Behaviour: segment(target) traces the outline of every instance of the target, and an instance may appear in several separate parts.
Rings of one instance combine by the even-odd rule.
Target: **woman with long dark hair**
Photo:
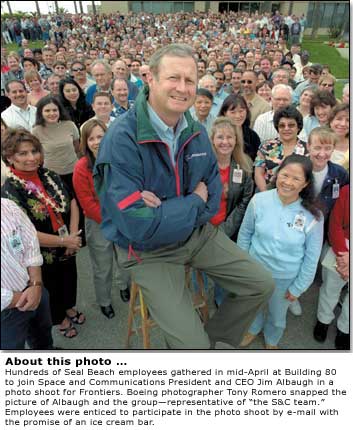
[[[219,117],[223,117],[222,116],[230,118],[234,124],[239,127],[242,133],[242,137],[244,144],[244,152],[254,161],[256,157],[258,149],[260,145],[260,139],[256,132],[250,128],[250,111],[245,100],[242,96],[238,95],[229,95],[224,101],[219,112]]]
[[[71,120],[75,123],[78,129],[80,129],[81,125],[86,121],[94,116],[94,112],[92,108],[86,101],[85,95],[83,91],[79,85],[74,79],[70,78],[66,78],[61,80],[59,84],[59,94],[60,100],[69,115]]]
[[[313,282],[322,246],[324,218],[315,203],[314,179],[312,171],[312,163],[309,158],[301,155],[293,154],[285,158],[277,170],[276,183],[276,188],[271,190],[255,194],[248,206],[238,236],[237,244],[270,271],[274,279],[276,288],[268,304],[269,311],[265,314],[263,310],[258,313],[248,332],[245,336],[240,346],[248,346],[263,330],[266,349],[278,349],[278,344],[284,332],[286,325],[286,316],[289,305],[297,299]]]
[[[78,159],[77,153],[79,152],[79,131],[75,124],[71,121],[67,112],[56,96],[48,95],[38,101],[36,115],[36,121],[32,131],[33,135],[37,137],[43,146],[44,156],[44,167],[49,169],[60,175],[61,178],[71,190],[73,190],[72,179],[72,175],[74,167]]]

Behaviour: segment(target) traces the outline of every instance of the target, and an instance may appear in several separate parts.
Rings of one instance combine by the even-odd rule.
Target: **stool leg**
[[[141,314],[141,325],[143,337],[143,341],[144,349],[150,349],[150,337],[149,328],[150,330],[149,317],[147,307],[145,303],[141,289],[139,289],[140,308]]]
[[[136,303],[138,288],[135,282],[131,282],[131,286],[129,307],[128,320],[128,331],[127,335],[126,348],[129,348],[131,335],[132,335],[134,330],[132,329],[134,317],[136,304]]]

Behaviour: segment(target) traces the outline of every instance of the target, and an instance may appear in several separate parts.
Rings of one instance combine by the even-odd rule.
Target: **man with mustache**
[[[11,100],[11,104],[6,110],[2,112],[1,116],[3,120],[4,120],[8,127],[14,128],[18,128],[22,127],[31,132],[33,126],[35,122],[36,112],[36,108],[28,104],[27,93],[24,82],[17,80],[12,80],[6,83],[5,88],[6,96]]]

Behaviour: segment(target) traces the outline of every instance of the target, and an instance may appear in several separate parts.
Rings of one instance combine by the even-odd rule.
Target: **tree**
[[[9,13],[12,17],[13,13],[10,5],[10,1],[5,2],[7,3],[8,11],[9,9]]]
[[[345,14],[345,18],[342,26],[342,30],[340,36],[344,41],[349,42],[350,27],[349,24],[350,18],[349,9],[349,5],[348,7],[348,13]]]
[[[319,27],[321,20],[320,2],[314,0],[313,5],[312,23],[312,27],[311,38],[316,38]]]
[[[38,16],[41,16],[41,14],[39,6],[39,2],[37,1],[35,1],[36,8]]]
[[[58,1],[54,1],[55,5],[55,10],[56,14],[59,14],[59,10]]]

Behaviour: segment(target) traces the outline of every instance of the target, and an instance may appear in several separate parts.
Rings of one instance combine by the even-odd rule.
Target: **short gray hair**
[[[189,45],[185,44],[171,44],[158,49],[151,57],[149,63],[150,71],[154,76],[158,76],[159,68],[160,64],[164,56],[186,58],[191,58],[195,61],[195,66],[197,69],[197,62],[194,56],[193,49]]]
[[[217,85],[217,81],[213,75],[206,75],[201,78],[200,79],[198,83],[199,88],[202,88],[202,84],[203,85],[205,81],[211,81],[215,84],[213,85]]]
[[[281,67],[277,69],[273,72],[272,76],[272,80],[279,72],[286,72],[288,80],[290,78],[290,74],[289,70],[288,70],[285,68]]]
[[[106,71],[111,73],[112,72],[111,67],[105,60],[100,59],[96,59],[91,65],[91,71],[95,65],[99,65],[100,64],[104,66]],[[76,63],[75,61],[74,63]]]
[[[281,89],[286,90],[290,93],[290,97],[292,97],[293,93],[293,90],[291,86],[284,84],[280,84],[276,84],[272,89],[271,94],[273,97],[277,91]]]

